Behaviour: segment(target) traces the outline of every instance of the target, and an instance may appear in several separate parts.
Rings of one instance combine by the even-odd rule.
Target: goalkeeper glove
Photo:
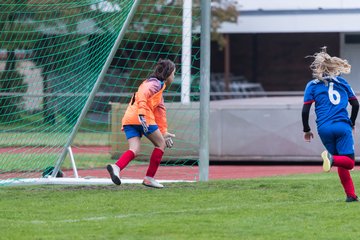
[[[166,145],[168,148],[172,148],[172,147],[174,143],[172,139],[173,138],[175,137],[175,134],[173,134],[166,132],[163,136],[165,140]]]
[[[144,133],[147,133],[148,131],[148,126],[146,122],[145,117],[144,115],[138,115],[138,118],[143,128]]]

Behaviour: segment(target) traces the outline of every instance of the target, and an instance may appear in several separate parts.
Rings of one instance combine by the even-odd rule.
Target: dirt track
[[[321,166],[284,166],[280,165],[272,166],[261,166],[255,165],[251,166],[247,165],[248,166],[209,166],[209,179],[229,179],[252,178],[271,176],[289,175],[296,174],[318,173],[322,172]],[[169,167],[161,165],[155,178],[160,179],[169,180],[173,179],[192,180],[198,180],[198,167],[181,166],[177,167],[171,166]],[[122,178],[143,178],[147,168],[147,165],[134,165],[132,166],[128,166],[122,173]],[[108,177],[108,173],[105,168],[104,169],[86,170],[79,170],[78,172],[79,176],[84,177],[88,176],[106,178]],[[71,170],[64,172],[66,176],[70,176],[73,174]]]
[[[290,166],[286,165],[269,165],[265,166],[261,165],[228,165],[224,166],[218,165],[211,165],[209,168],[209,179],[228,179],[251,178],[282,175],[302,174],[313,173],[318,173],[322,172],[321,166],[307,166],[301,165],[297,166],[293,165]],[[187,180],[198,180],[199,171],[197,166],[189,167],[191,166],[160,166],[156,176],[157,179],[172,180],[176,179]],[[129,165],[122,173],[122,178],[132,178],[141,179],[144,177],[147,167],[146,163],[145,165]],[[83,170],[78,170],[78,175],[81,177],[88,177],[109,178],[108,174],[105,167],[101,169]],[[0,153],[41,153],[47,149],[27,147],[23,148],[7,147],[9,148],[0,148]],[[74,154],[79,153],[91,153],[108,152],[110,151],[109,147],[95,147],[74,147],[73,150]],[[73,174],[72,170],[63,170],[66,176],[71,177]],[[62,151],[62,147],[58,149],[53,149],[53,151]]]

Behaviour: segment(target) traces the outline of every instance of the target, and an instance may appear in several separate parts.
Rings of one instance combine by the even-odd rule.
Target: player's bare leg
[[[163,188],[163,185],[157,182],[154,178],[161,161],[166,145],[165,141],[160,131],[161,130],[157,130],[151,134],[147,136],[149,140],[153,143],[154,147],[155,147],[151,155],[150,160],[149,166],[145,177],[143,183],[146,186],[157,188]]]
[[[120,171],[124,169],[128,164],[130,161],[134,159],[136,155],[140,152],[140,146],[141,142],[140,141],[140,137],[134,137],[129,139],[128,140],[129,146],[129,150],[125,151],[115,164],[111,164],[107,165],[107,169],[114,184],[119,185],[121,184]]]

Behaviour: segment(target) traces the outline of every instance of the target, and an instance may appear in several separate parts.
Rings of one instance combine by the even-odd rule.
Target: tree
[[[93,63],[95,58],[97,63],[96,69],[89,69],[89,75],[87,80],[91,81],[95,80],[105,59],[103,54],[99,54],[104,46],[99,43],[104,39],[115,39],[116,32],[112,32],[111,28],[119,23],[114,23],[109,27],[107,19],[110,15],[120,11],[128,2],[121,0],[108,0],[107,3],[113,5],[113,12],[107,12],[99,6],[95,8],[92,0],[75,1],[71,0],[48,0],[45,5],[43,0],[12,0],[5,4],[0,4],[1,9],[5,9],[5,14],[0,15],[0,39],[2,46],[9,52],[5,73],[1,75],[2,79],[1,91],[12,91],[25,92],[26,88],[21,77],[15,75],[15,49],[26,49],[33,50],[33,60],[42,71],[44,97],[43,102],[43,117],[45,123],[55,124],[55,113],[58,109],[51,107],[51,94],[60,93],[56,86],[65,86],[66,91],[77,93],[86,92],[85,85],[80,83],[78,87],[70,89],[71,82],[74,77],[70,73],[70,69],[79,58],[84,58],[89,63]],[[138,51],[132,52],[131,58],[137,60],[133,62],[127,62],[128,66],[123,66],[133,69],[130,77],[142,79],[149,75],[154,60],[164,56],[173,56],[175,62],[180,62],[181,42],[182,8],[183,1],[177,0],[147,0],[140,3],[131,25],[126,35],[127,45],[135,49],[145,49],[145,51]],[[223,21],[236,21],[238,14],[234,5],[229,1],[213,1],[212,12],[213,16],[212,27],[212,36],[221,46],[224,42],[222,35],[215,32]],[[77,27],[80,22],[85,21],[89,15],[103,34],[90,34],[86,36],[80,36]],[[64,103],[60,108],[70,120],[75,119],[79,112]],[[200,0],[194,0],[194,27],[200,24],[198,7]],[[0,106],[9,105],[6,101],[0,101]],[[18,79],[12,85],[8,83],[11,79]],[[16,111],[17,104],[10,104],[15,107],[10,111]],[[88,42],[85,49],[82,45],[84,41]],[[14,101],[19,102],[22,98],[16,97]],[[133,34],[131,30],[137,30],[137,35]],[[160,46],[154,43],[159,42],[165,43]],[[52,29],[50,34],[48,29]]]
[[[16,70],[16,57],[15,50],[20,49],[26,46],[26,43],[15,41],[14,40],[19,38],[18,30],[23,30],[27,27],[17,23],[17,20],[24,16],[22,14],[24,8],[22,4],[25,1],[17,0],[5,6],[6,10],[4,14],[1,14],[0,21],[0,37],[2,44],[2,48],[7,49],[7,57],[4,71],[0,75],[0,115],[1,121],[5,122],[17,119],[20,117],[18,113],[23,98],[15,94],[18,93],[25,93],[27,89],[27,85],[24,83],[23,78]],[[18,8],[15,4],[19,4]]]
[[[218,42],[218,43],[221,49],[222,48],[227,44],[228,44],[226,39],[223,34],[219,34],[218,30],[223,22],[231,22],[236,23],[238,18],[239,14],[238,10],[236,8],[235,1],[231,0],[218,0],[212,2],[212,16],[211,29],[212,39]]]
[[[69,105],[70,98],[52,97],[52,93],[59,93],[60,85],[69,92],[78,91],[78,88],[70,89],[71,84],[73,77],[68,73],[71,65],[74,62],[79,54],[81,43],[80,37],[77,35],[76,30],[77,23],[81,20],[81,13],[86,11],[88,7],[73,7],[77,3],[72,0],[65,0],[61,1],[57,0],[47,1],[47,4],[43,4],[43,1],[32,0],[28,2],[28,9],[33,13],[32,20],[34,23],[41,22],[44,24],[42,29],[35,30],[40,34],[35,42],[33,49],[34,62],[42,69],[43,89],[44,94],[43,101],[43,119],[44,123],[52,125],[56,122],[55,116],[57,111],[64,113],[67,122],[73,125],[81,109],[75,108]],[[57,108],[53,106],[56,98],[61,99],[62,104]],[[59,28],[59,22],[63,27]],[[84,84],[79,84],[80,88]],[[50,32],[49,29],[55,29]],[[48,14],[51,10],[51,15]]]
[[[179,63],[181,59],[178,53],[181,53],[181,40],[182,28],[170,26],[182,26],[182,14],[183,0],[149,0],[144,4],[140,4],[135,15],[130,28],[139,31],[137,35],[128,34],[126,39],[135,40],[133,48],[140,49],[154,49],[154,41],[169,43],[162,46],[161,51],[170,56],[174,56],[174,61]],[[239,15],[234,0],[214,0],[211,5],[212,16],[211,29],[211,37],[213,41],[217,41],[221,48],[226,45],[226,40],[224,36],[217,31],[223,22],[236,22]],[[142,79],[146,78],[150,73],[152,64],[149,60],[155,60],[162,56],[146,51],[140,51],[135,59],[139,59],[133,63],[133,69],[140,69],[131,72],[131,77]],[[193,28],[199,27],[200,23],[200,0],[193,0]],[[119,2],[114,0],[113,3]],[[144,39],[141,41],[138,39]]]

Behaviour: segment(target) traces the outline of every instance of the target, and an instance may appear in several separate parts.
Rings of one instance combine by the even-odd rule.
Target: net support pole
[[[209,0],[201,0],[201,32],[200,55],[200,119],[200,139],[199,162],[199,181],[208,181],[209,173],[209,124],[210,102],[210,43],[211,39],[210,34],[211,12],[211,5]]]
[[[191,75],[191,52],[192,46],[191,42],[192,36],[192,0],[184,0],[183,4],[182,29],[182,49],[181,72],[181,100],[182,104],[190,104],[190,97]]]
[[[71,145],[82,122],[85,117],[87,112],[95,97],[97,91],[101,84],[114,57],[119,46],[132,19],[135,14],[136,9],[140,1],[141,0],[135,0],[127,18],[124,23],[122,28],[109,54],[99,75],[89,96],[74,127],[73,128],[71,133],[64,147],[64,150],[60,156],[54,168],[52,175],[52,178],[56,176],[65,158],[68,151],[68,147]]]
[[[71,146],[68,147],[68,151],[70,158],[71,163],[73,170],[74,176],[75,178],[79,178],[77,168],[75,162],[74,156],[72,151]]]

